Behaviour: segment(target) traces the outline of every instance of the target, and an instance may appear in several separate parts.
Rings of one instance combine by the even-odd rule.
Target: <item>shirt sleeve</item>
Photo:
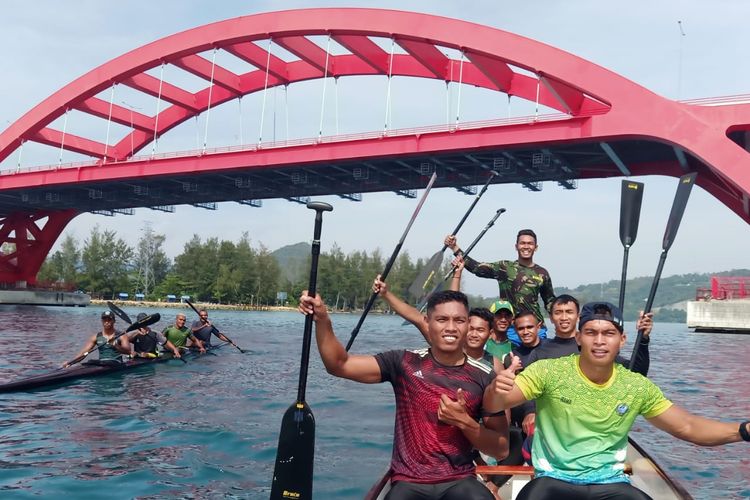
[[[659,387],[649,380],[644,377],[644,381],[646,385],[646,393],[640,412],[645,418],[651,418],[659,415],[671,407],[673,403],[665,397]]]
[[[465,269],[478,277],[496,279],[501,277],[500,269],[502,261],[493,263],[478,262],[470,257],[465,257]]]
[[[381,374],[381,382],[392,382],[396,379],[398,374],[401,370],[401,365],[405,351],[401,350],[394,350],[376,354],[375,358],[380,368]]]
[[[545,372],[544,367],[546,363],[543,361],[538,361],[527,367],[519,374],[516,377],[515,381],[524,396],[528,400],[534,400],[541,396],[544,392],[545,386]]]
[[[556,299],[551,279],[549,273],[545,268],[543,275],[543,280],[542,285],[540,289],[540,294],[545,305],[545,308],[549,314],[552,302]]]
[[[158,343],[162,345],[166,344],[167,340],[166,336],[162,333],[158,332],[156,332],[156,338]]]

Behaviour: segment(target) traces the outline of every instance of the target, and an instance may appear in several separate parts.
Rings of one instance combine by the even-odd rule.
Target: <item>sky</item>
[[[742,0],[713,2],[681,0],[619,2],[538,0],[533,2],[384,0],[338,2],[272,1],[140,1],[119,2],[38,0],[34,2],[5,0],[0,21],[0,43],[4,49],[3,80],[0,84],[0,130],[5,128],[38,103],[79,76],[121,54],[168,35],[219,20],[282,9],[341,6],[401,9],[434,14],[485,24],[550,44],[608,68],[667,98],[682,99],[750,93],[750,68],[739,56],[750,43],[750,33],[745,26],[750,4]],[[459,243],[466,246],[484,227],[499,207],[507,210],[472,253],[474,258],[485,261],[515,258],[514,243],[517,230],[532,227],[540,237],[536,262],[548,269],[556,286],[570,287],[620,278],[623,251],[619,238],[619,179],[579,181],[579,189],[568,191],[548,181],[540,193],[531,193],[519,185],[492,185],[459,234]],[[166,252],[173,257],[194,234],[236,241],[246,231],[254,244],[262,243],[271,250],[312,238],[313,213],[287,200],[265,200],[262,209],[221,202],[216,212],[180,205],[172,215],[141,208],[132,216],[105,217],[86,213],[76,218],[65,231],[83,242],[94,225],[114,230],[134,246],[147,222],[167,239]],[[750,268],[750,233],[746,223],[698,186],[693,191],[678,235],[669,253],[663,275]],[[386,257],[392,252],[418,202],[389,193],[365,194],[359,203],[335,197],[318,198],[334,205],[334,212],[325,215],[322,238],[323,252],[335,243],[346,252],[379,248]],[[664,230],[677,183],[675,178],[648,176],[633,179],[646,183],[638,237],[630,253],[628,277],[653,275],[658,262]],[[441,247],[443,238],[456,224],[473,199],[451,188],[432,192],[403,246],[413,258],[430,256]],[[210,131],[211,147],[260,134],[257,114],[260,96],[255,96],[241,114],[236,107],[216,108],[211,127],[204,129],[205,120],[165,135],[159,145],[160,151],[192,149]],[[386,90],[385,77],[349,82],[342,80],[336,90],[341,133],[382,128]],[[395,80],[392,84],[392,127],[437,124],[445,122],[446,92],[443,83]],[[311,137],[317,133],[323,92],[320,80],[289,88],[290,136]],[[465,89],[459,106],[464,121],[530,113],[522,104],[510,104],[484,91]],[[263,127],[264,136],[285,135],[283,95],[269,95],[278,107],[277,124],[269,133],[270,118]],[[465,281],[466,291],[490,296],[498,292],[494,282],[469,276]],[[325,133],[334,133],[331,86],[326,88]],[[447,94],[453,115],[459,103],[455,86]],[[15,166],[16,155],[3,162],[0,168]],[[25,162],[34,162],[33,153],[24,153]],[[131,107],[142,109],[146,104],[130,102]]]

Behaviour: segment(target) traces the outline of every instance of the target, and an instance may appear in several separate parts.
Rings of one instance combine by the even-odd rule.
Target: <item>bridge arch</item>
[[[750,223],[750,172],[745,137],[750,124],[750,105],[733,103],[722,106],[705,106],[706,102],[680,103],[665,99],[604,68],[554,47],[494,28],[443,17],[391,10],[335,8],[294,10],[241,17],[213,23],[172,35],[124,54],[90,71],[41,102],[0,134],[0,161],[29,140],[83,154],[105,164],[120,162],[180,124],[225,102],[271,87],[322,78],[359,75],[408,76],[474,85],[544,105],[578,120],[558,126],[539,126],[498,136],[499,145],[511,146],[599,141],[611,160],[608,170],[584,172],[580,177],[590,177],[656,173],[675,176],[690,170],[700,171],[697,183]],[[125,126],[131,131],[112,144],[66,133],[51,126],[70,109]],[[619,140],[641,140],[662,143],[674,148],[674,157],[640,162],[636,168],[622,168],[617,152],[604,146]],[[152,117],[96,97],[114,85],[124,85],[170,104]],[[174,65],[205,80],[209,85],[195,92],[159,80],[148,73],[164,64]],[[200,55],[211,50],[225,50],[256,68],[239,75]],[[11,266],[0,278],[34,279],[38,259],[26,260],[32,264]],[[334,55],[310,40],[314,36],[329,36],[349,53]],[[270,40],[297,58],[288,62],[262,48]],[[32,231],[47,251],[59,233],[58,223],[47,238],[45,231]],[[372,39],[390,39],[404,52],[391,55]],[[461,59],[446,57],[441,48],[459,51]],[[25,218],[5,218],[19,227],[29,224]],[[0,187],[20,185],[2,176]],[[437,137],[434,142],[450,143],[449,138]],[[67,176],[60,183],[76,182]],[[50,176],[30,184],[53,180]]]

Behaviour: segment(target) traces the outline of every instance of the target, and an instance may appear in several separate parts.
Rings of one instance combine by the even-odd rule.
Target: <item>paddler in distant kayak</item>
[[[178,313],[176,316],[175,324],[166,328],[162,332],[164,335],[172,344],[178,348],[186,348],[188,347],[187,343],[188,339],[192,342],[191,346],[197,346],[199,352],[203,353],[207,352],[201,340],[195,337],[190,329],[185,325],[186,317],[184,313]]]
[[[168,340],[164,334],[153,330],[148,325],[131,333],[129,339],[133,349],[133,353],[134,357],[152,358],[159,356],[158,346],[161,345],[170,350],[175,358],[181,358],[179,350],[173,343]],[[139,313],[136,318],[138,323],[149,316],[145,313]]]
[[[76,359],[98,348],[99,352],[99,360],[115,360],[120,361],[122,355],[130,355],[131,351],[131,346],[128,337],[121,332],[115,329],[115,315],[110,311],[104,311],[101,315],[102,330],[91,337],[88,342],[76,357]],[[66,363],[62,365],[65,369],[71,363]]]
[[[535,478],[522,489],[516,500],[579,500],[613,498],[645,500],[651,498],[632,485],[624,472],[628,434],[637,416],[642,415],[654,426],[680,439],[702,446],[715,446],[750,439],[750,422],[736,423],[722,422],[694,415],[668,401],[658,387],[645,377],[616,362],[616,358],[626,342],[621,311],[608,302],[595,302],[584,305],[579,316],[579,327],[575,335],[581,353],[558,358],[537,360],[516,376],[520,361],[515,356],[510,367],[498,373],[491,387],[487,405],[488,411],[501,411],[535,398],[537,407],[536,429],[532,450]]]
[[[300,312],[313,315],[318,349],[327,371],[335,376],[363,383],[391,383],[396,398],[396,411],[393,452],[391,464],[393,486],[386,498],[392,500],[415,498],[450,500],[493,499],[493,494],[476,478],[473,460],[475,448],[502,460],[507,454],[507,418],[501,414],[490,414],[484,411],[485,390],[491,383],[494,373],[490,367],[467,356],[462,350],[469,323],[468,300],[462,292],[443,291],[435,294],[428,300],[426,320],[430,347],[418,350],[395,350],[374,355],[356,355],[348,353],[336,337],[325,305],[319,295],[314,298],[304,294],[300,300]],[[477,423],[481,416],[485,425]]]
[[[191,326],[192,334],[200,340],[205,347],[211,347],[211,342],[212,334],[216,335],[221,340],[225,342],[231,343],[229,339],[208,319],[208,313],[206,309],[201,309],[198,311],[199,315],[199,320],[194,321]]]

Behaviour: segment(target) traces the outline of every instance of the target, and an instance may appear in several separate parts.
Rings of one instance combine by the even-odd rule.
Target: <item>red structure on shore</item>
[[[90,211],[114,211],[147,206],[286,198],[333,194],[351,198],[356,193],[415,189],[424,185],[426,177],[438,169],[440,187],[465,187],[483,183],[489,169],[499,172],[496,182],[529,184],[552,179],[567,187],[579,179],[654,174],[676,176],[698,171],[697,183],[750,223],[750,158],[749,154],[750,104],[732,98],[683,102],[670,101],[604,68],[553,47],[494,28],[431,15],[386,10],[333,8],[284,11],[236,18],[188,30],[135,49],[87,73],[43,101],[0,134],[0,161],[30,141],[89,156],[92,161],[74,165],[38,166],[0,172],[0,243],[11,249],[0,255],[0,282],[33,283],[44,258],[68,222],[78,214]],[[265,89],[309,80],[356,75],[404,76],[473,85],[546,106],[559,114],[513,119],[378,132],[271,143],[143,156],[135,155],[174,127],[225,103]],[[54,128],[51,124],[72,111],[128,128],[128,133],[109,143]],[[153,117],[101,98],[119,85],[156,98],[163,106]],[[206,81],[207,87],[194,92],[151,75],[163,65],[174,65]],[[225,50],[254,69],[239,75],[200,54]],[[312,41],[309,36],[327,36],[348,52],[334,54]],[[271,54],[272,43],[296,57],[291,62]],[[402,50],[385,51],[374,39],[385,39]],[[461,52],[461,58],[446,57],[443,48]]]

